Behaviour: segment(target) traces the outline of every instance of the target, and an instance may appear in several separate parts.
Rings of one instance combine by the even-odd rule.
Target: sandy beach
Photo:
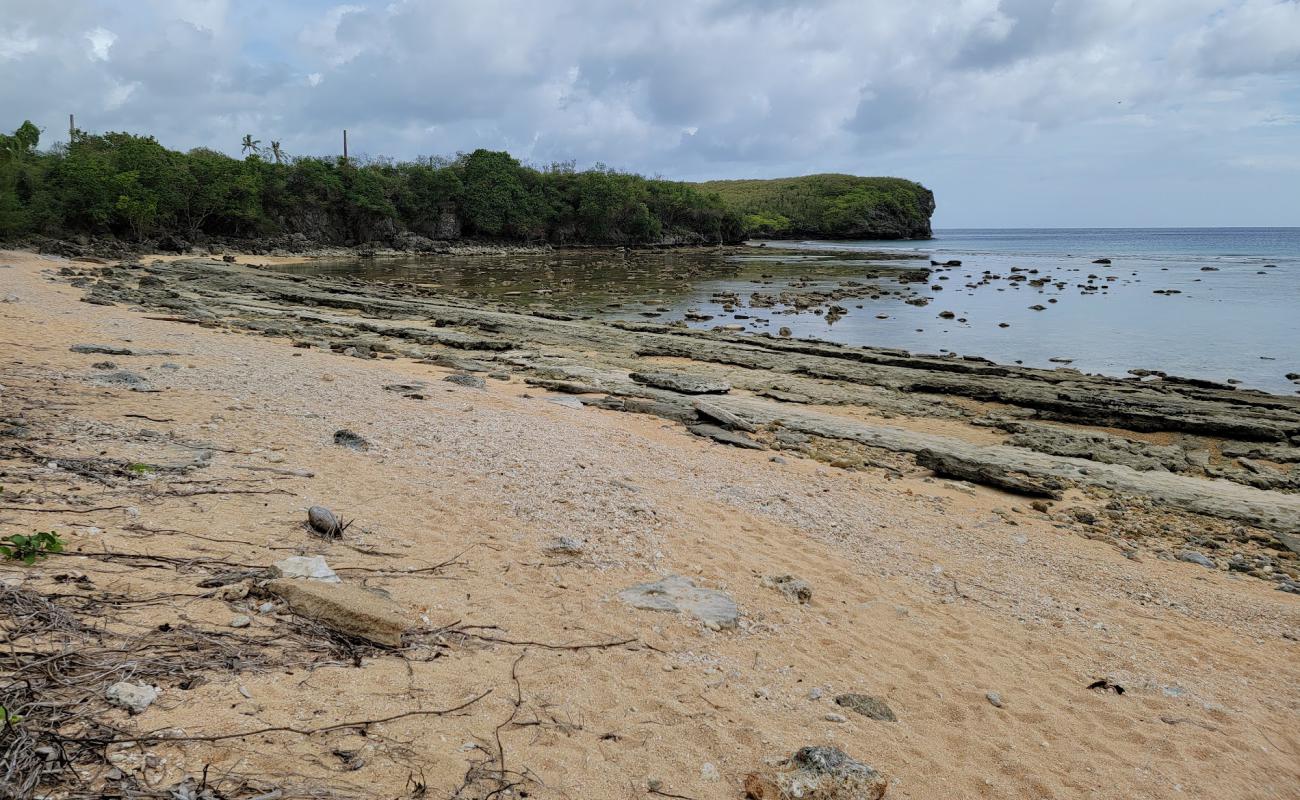
[[[1296,798],[1300,781],[1300,597],[1268,578],[1180,560],[1192,523],[1211,533],[1241,528],[1243,558],[1269,552],[1279,571],[1296,563],[1272,537],[1289,535],[1295,493],[1214,480],[1224,505],[1257,503],[1259,520],[1182,514],[1176,508],[1111,516],[1104,536],[1078,520],[1122,509],[1104,486],[1066,485],[1046,513],[1024,496],[936,475],[890,450],[827,455],[771,446],[776,425],[759,421],[753,450],[690,434],[673,420],[580,402],[498,353],[480,388],[444,380],[460,370],[388,350],[363,359],[311,343],[313,337],[224,324],[233,301],[270,320],[284,305],[269,295],[229,300],[200,325],[183,308],[93,303],[59,269],[94,270],[99,266],[8,250],[0,253],[0,393],[3,535],[56,530],[67,550],[31,565],[0,563],[4,591],[55,603],[77,622],[29,624],[17,611],[5,625],[11,650],[50,653],[145,647],[164,667],[131,654],[75,674],[88,704],[68,723],[65,753],[47,758],[45,797],[154,796],[205,780],[223,797],[742,798],[744,781],[807,745],[833,745],[885,775],[890,798]],[[320,555],[346,584],[378,592],[409,620],[400,649],[338,640],[263,593],[257,572],[287,557]],[[806,412],[992,447],[1004,433],[960,418],[906,414],[885,405],[808,402]],[[671,576],[726,593],[739,610],[734,626],[629,606],[620,591]],[[158,699],[135,716],[102,700],[105,686],[120,681],[155,685]],[[323,326],[413,324],[399,312],[317,307]],[[336,540],[315,536],[305,524],[307,507],[320,504],[352,522]],[[859,693],[884,701],[897,720],[876,720],[835,699]],[[762,416],[758,398],[733,376],[728,410]],[[807,582],[812,598],[803,603],[764,580],[789,574]],[[1136,517],[1170,541],[1115,532]],[[443,337],[491,335],[453,322],[430,330]],[[610,365],[594,354],[588,382],[609,384]],[[87,343],[133,351],[128,356],[69,350]],[[335,444],[340,429],[365,438],[366,450]],[[541,340],[528,351],[543,359],[561,346]],[[685,362],[667,352],[654,357],[665,371]],[[248,576],[215,586],[201,584],[242,569]],[[1059,467],[1043,456],[1037,480]],[[578,367],[549,380],[574,383]],[[126,370],[144,383],[106,378]],[[1167,445],[1169,434],[1134,434]]]

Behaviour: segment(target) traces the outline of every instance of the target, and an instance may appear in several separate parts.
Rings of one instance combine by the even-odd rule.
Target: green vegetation
[[[729,207],[741,214],[746,236],[781,238],[785,237],[883,239],[927,238],[931,237],[930,218],[934,209],[933,193],[918,183],[896,178],[859,177],[840,174],[820,174],[800,177],[765,180],[732,180],[707,182],[696,185],[703,190],[719,194]]]
[[[37,235],[110,235],[129,241],[201,242],[208,237],[250,238],[298,235],[313,244],[389,243],[411,233],[431,239],[472,238],[524,243],[579,244],[712,243],[739,241],[742,221],[717,195],[680,182],[647,179],[601,167],[579,172],[569,163],[535,170],[505,153],[479,150],[452,158],[431,158],[410,162],[286,156],[278,141],[265,148],[250,134],[241,141],[242,160],[202,148],[183,153],[167,149],[151,137],[120,133],[94,135],[78,132],[70,144],[38,151],[40,132],[28,121],[10,135],[0,135],[0,239]]]
[[[63,551],[64,544],[56,532],[36,532],[29,536],[18,534],[7,537],[0,545],[0,552],[6,560],[20,560],[27,565],[33,564],[36,560],[47,558],[50,553],[59,553]]]

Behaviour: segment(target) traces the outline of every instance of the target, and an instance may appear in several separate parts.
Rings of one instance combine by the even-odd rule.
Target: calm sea
[[[574,251],[494,257],[441,257],[312,263],[281,268],[299,272],[355,275],[380,280],[413,280],[455,294],[526,307],[551,309],[608,318],[672,321],[691,315],[695,328],[737,323],[758,334],[789,326],[795,336],[929,353],[955,353],[1044,368],[1062,367],[1122,376],[1137,367],[1190,377],[1240,381],[1243,386],[1290,394],[1300,389],[1286,374],[1300,372],[1300,228],[1275,229],[1131,229],[939,230],[933,240],[922,242],[771,242],[759,253],[676,251]],[[809,309],[747,307],[752,292],[832,290],[864,283],[927,295],[928,306],[909,305],[903,292],[840,301],[849,313],[831,321]],[[913,283],[905,289],[870,274],[874,263],[926,266],[930,261],[960,260],[962,266],[937,270],[928,286]],[[1052,279],[1040,288],[1008,280],[1013,268],[1038,271],[1029,277]],[[874,262],[871,251],[908,252],[918,261]],[[846,248],[863,253],[860,258],[841,252]]]

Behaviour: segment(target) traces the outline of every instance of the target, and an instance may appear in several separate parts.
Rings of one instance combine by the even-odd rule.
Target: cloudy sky
[[[313,0],[0,0],[0,125],[9,130],[28,117],[45,129],[44,144],[66,138],[67,113],[75,112],[81,128],[151,133],[170,147],[212,146],[236,154],[243,133],[280,141],[289,154],[334,154],[347,127],[353,152],[404,158],[490,147],[538,164],[570,159],[676,178],[767,177],[825,171],[897,175],[922,181],[938,195],[938,227],[1300,225],[1300,0],[717,0],[354,0],[343,4]]]

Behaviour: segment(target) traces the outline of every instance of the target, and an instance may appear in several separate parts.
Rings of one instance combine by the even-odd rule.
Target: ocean
[[[910,350],[917,353],[968,355],[1044,368],[1066,368],[1122,376],[1135,369],[1237,383],[1243,387],[1288,394],[1300,391],[1300,383],[1285,377],[1300,372],[1300,229],[941,229],[929,241],[768,241],[762,251],[562,251],[533,255],[376,259],[308,263],[282,269],[419,282],[453,294],[510,305],[616,319],[668,322],[682,320],[694,327],[741,325],[748,332],[775,334],[785,326],[797,337]],[[750,302],[753,293],[847,291],[854,298],[835,301],[847,311],[842,317],[789,306],[758,307]],[[928,266],[930,261],[960,261],[962,266],[938,268],[927,284],[902,284],[871,274],[879,266]],[[851,288],[865,283],[889,290],[874,297]],[[885,262],[870,254],[884,251],[916,258]],[[917,294],[930,302],[916,306]]]

